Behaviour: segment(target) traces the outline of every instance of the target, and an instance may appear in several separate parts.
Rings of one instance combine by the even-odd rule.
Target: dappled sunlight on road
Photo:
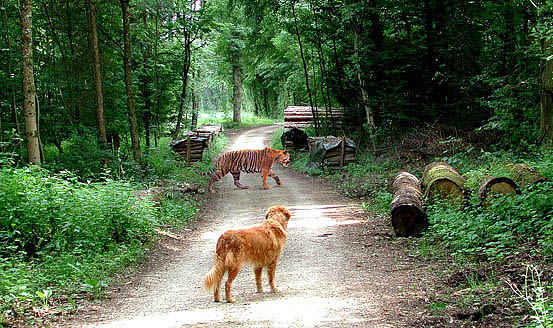
[[[360,223],[363,217],[363,211],[355,206],[343,204],[343,205],[338,204],[334,205],[320,205],[300,206],[290,207],[289,210],[291,211],[293,218],[289,224],[289,228],[320,228],[332,226],[355,224]]]
[[[305,228],[318,229],[326,227],[345,225],[356,224],[361,223],[363,219],[363,210],[355,206],[346,204],[338,204],[334,205],[320,205],[298,206],[286,207],[291,211],[292,217],[287,228]],[[201,236],[201,239],[208,240],[217,240],[221,234],[228,230],[251,228],[260,224],[262,219],[260,217],[258,224],[237,227],[231,223],[219,226],[217,230],[204,232]]]

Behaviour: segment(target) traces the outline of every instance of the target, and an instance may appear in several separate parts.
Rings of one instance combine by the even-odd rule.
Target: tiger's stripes
[[[213,184],[230,172],[233,177],[235,185],[239,188],[244,189],[249,187],[239,183],[240,173],[262,173],[264,189],[269,189],[270,187],[267,183],[267,176],[272,177],[278,185],[282,185],[279,177],[272,172],[272,166],[276,161],[287,167],[290,161],[290,156],[288,152],[284,150],[278,150],[267,147],[260,150],[240,150],[227,152],[220,156],[215,162],[211,170],[205,173],[197,172],[202,175],[212,175],[209,186],[209,191],[214,194]]]

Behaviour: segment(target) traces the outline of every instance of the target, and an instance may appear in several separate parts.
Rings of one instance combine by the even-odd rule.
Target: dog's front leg
[[[262,282],[262,267],[255,267],[254,270],[255,277],[257,289],[257,293],[263,293]]]

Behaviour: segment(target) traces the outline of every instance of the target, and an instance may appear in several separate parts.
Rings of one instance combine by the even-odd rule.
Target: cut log
[[[433,162],[427,165],[426,165],[422,179],[422,187],[424,190],[424,197],[430,202],[436,199],[436,198],[445,199],[457,204],[463,204],[464,200],[464,196],[463,189],[465,180],[455,169],[445,162]]]
[[[428,220],[423,208],[423,199],[419,180],[413,175],[405,171],[401,171],[392,178],[389,183],[393,193],[393,199],[391,203],[391,215],[392,225],[397,237],[419,236],[428,226]]]
[[[484,207],[489,206],[491,198],[503,194],[520,194],[520,190],[515,182],[509,178],[505,177],[490,177],[480,185],[478,192],[480,198],[482,202]]]
[[[512,179],[518,186],[522,187],[526,186],[547,181],[547,179],[542,176],[536,169],[526,164],[522,164],[510,163],[512,164],[507,164],[506,168],[511,174]]]

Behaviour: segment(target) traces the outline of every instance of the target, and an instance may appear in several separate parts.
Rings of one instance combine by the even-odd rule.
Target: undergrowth
[[[505,293],[506,284],[498,277],[507,276],[511,266],[517,266],[517,273],[527,263],[534,263],[533,279],[516,276],[510,278],[526,280],[524,292],[511,293],[511,297],[520,299],[528,304],[531,321],[526,320],[527,327],[553,327],[553,282],[535,279],[539,271],[536,267],[541,267],[547,277],[552,277],[551,263],[553,263],[553,181],[553,150],[544,148],[528,152],[494,151],[477,150],[469,146],[452,152],[445,151],[433,161],[445,161],[458,170],[465,179],[466,198],[464,206],[455,206],[445,201],[437,201],[425,207],[430,224],[428,230],[417,241],[419,254],[426,257],[452,258],[462,273],[465,267],[481,264],[493,264],[499,268],[504,267],[506,271],[482,278],[492,287],[482,295],[496,292],[496,287]],[[291,167],[301,172],[321,176],[330,181],[346,195],[360,199],[365,210],[389,215],[392,194],[387,185],[389,179],[401,169],[405,169],[421,179],[426,163],[413,163],[403,168],[395,157],[376,157],[369,153],[357,154],[355,163],[350,163],[340,170],[324,166],[317,170],[308,169],[309,153],[305,151],[294,152]],[[513,170],[508,166],[514,163],[524,163],[534,168],[549,181],[521,186],[519,195],[507,195],[495,198],[488,206],[483,206],[478,194],[479,185],[490,176],[502,176],[513,178]],[[483,288],[477,274],[473,280],[468,269],[465,282],[469,291]],[[273,136],[273,143],[280,142],[279,136]]]
[[[33,315],[28,315],[31,308],[38,308],[46,311],[52,306],[75,310],[75,300],[84,297],[101,297],[115,274],[141,260],[157,237],[155,229],[178,229],[194,218],[199,209],[199,200],[192,195],[182,195],[154,200],[135,197],[135,191],[155,186],[174,186],[183,183],[205,185],[206,179],[196,174],[169,146],[169,138],[162,138],[158,146],[145,150],[142,163],[136,170],[125,170],[118,173],[98,167],[77,171],[91,173],[84,176],[93,179],[92,181],[67,171],[61,171],[54,165],[51,170],[35,166],[16,168],[9,165],[0,165],[0,325],[33,319]],[[200,168],[211,166],[211,159],[218,155],[226,143],[227,138],[221,135],[204,152],[203,162],[194,164]],[[92,157],[99,162],[102,156]]]

